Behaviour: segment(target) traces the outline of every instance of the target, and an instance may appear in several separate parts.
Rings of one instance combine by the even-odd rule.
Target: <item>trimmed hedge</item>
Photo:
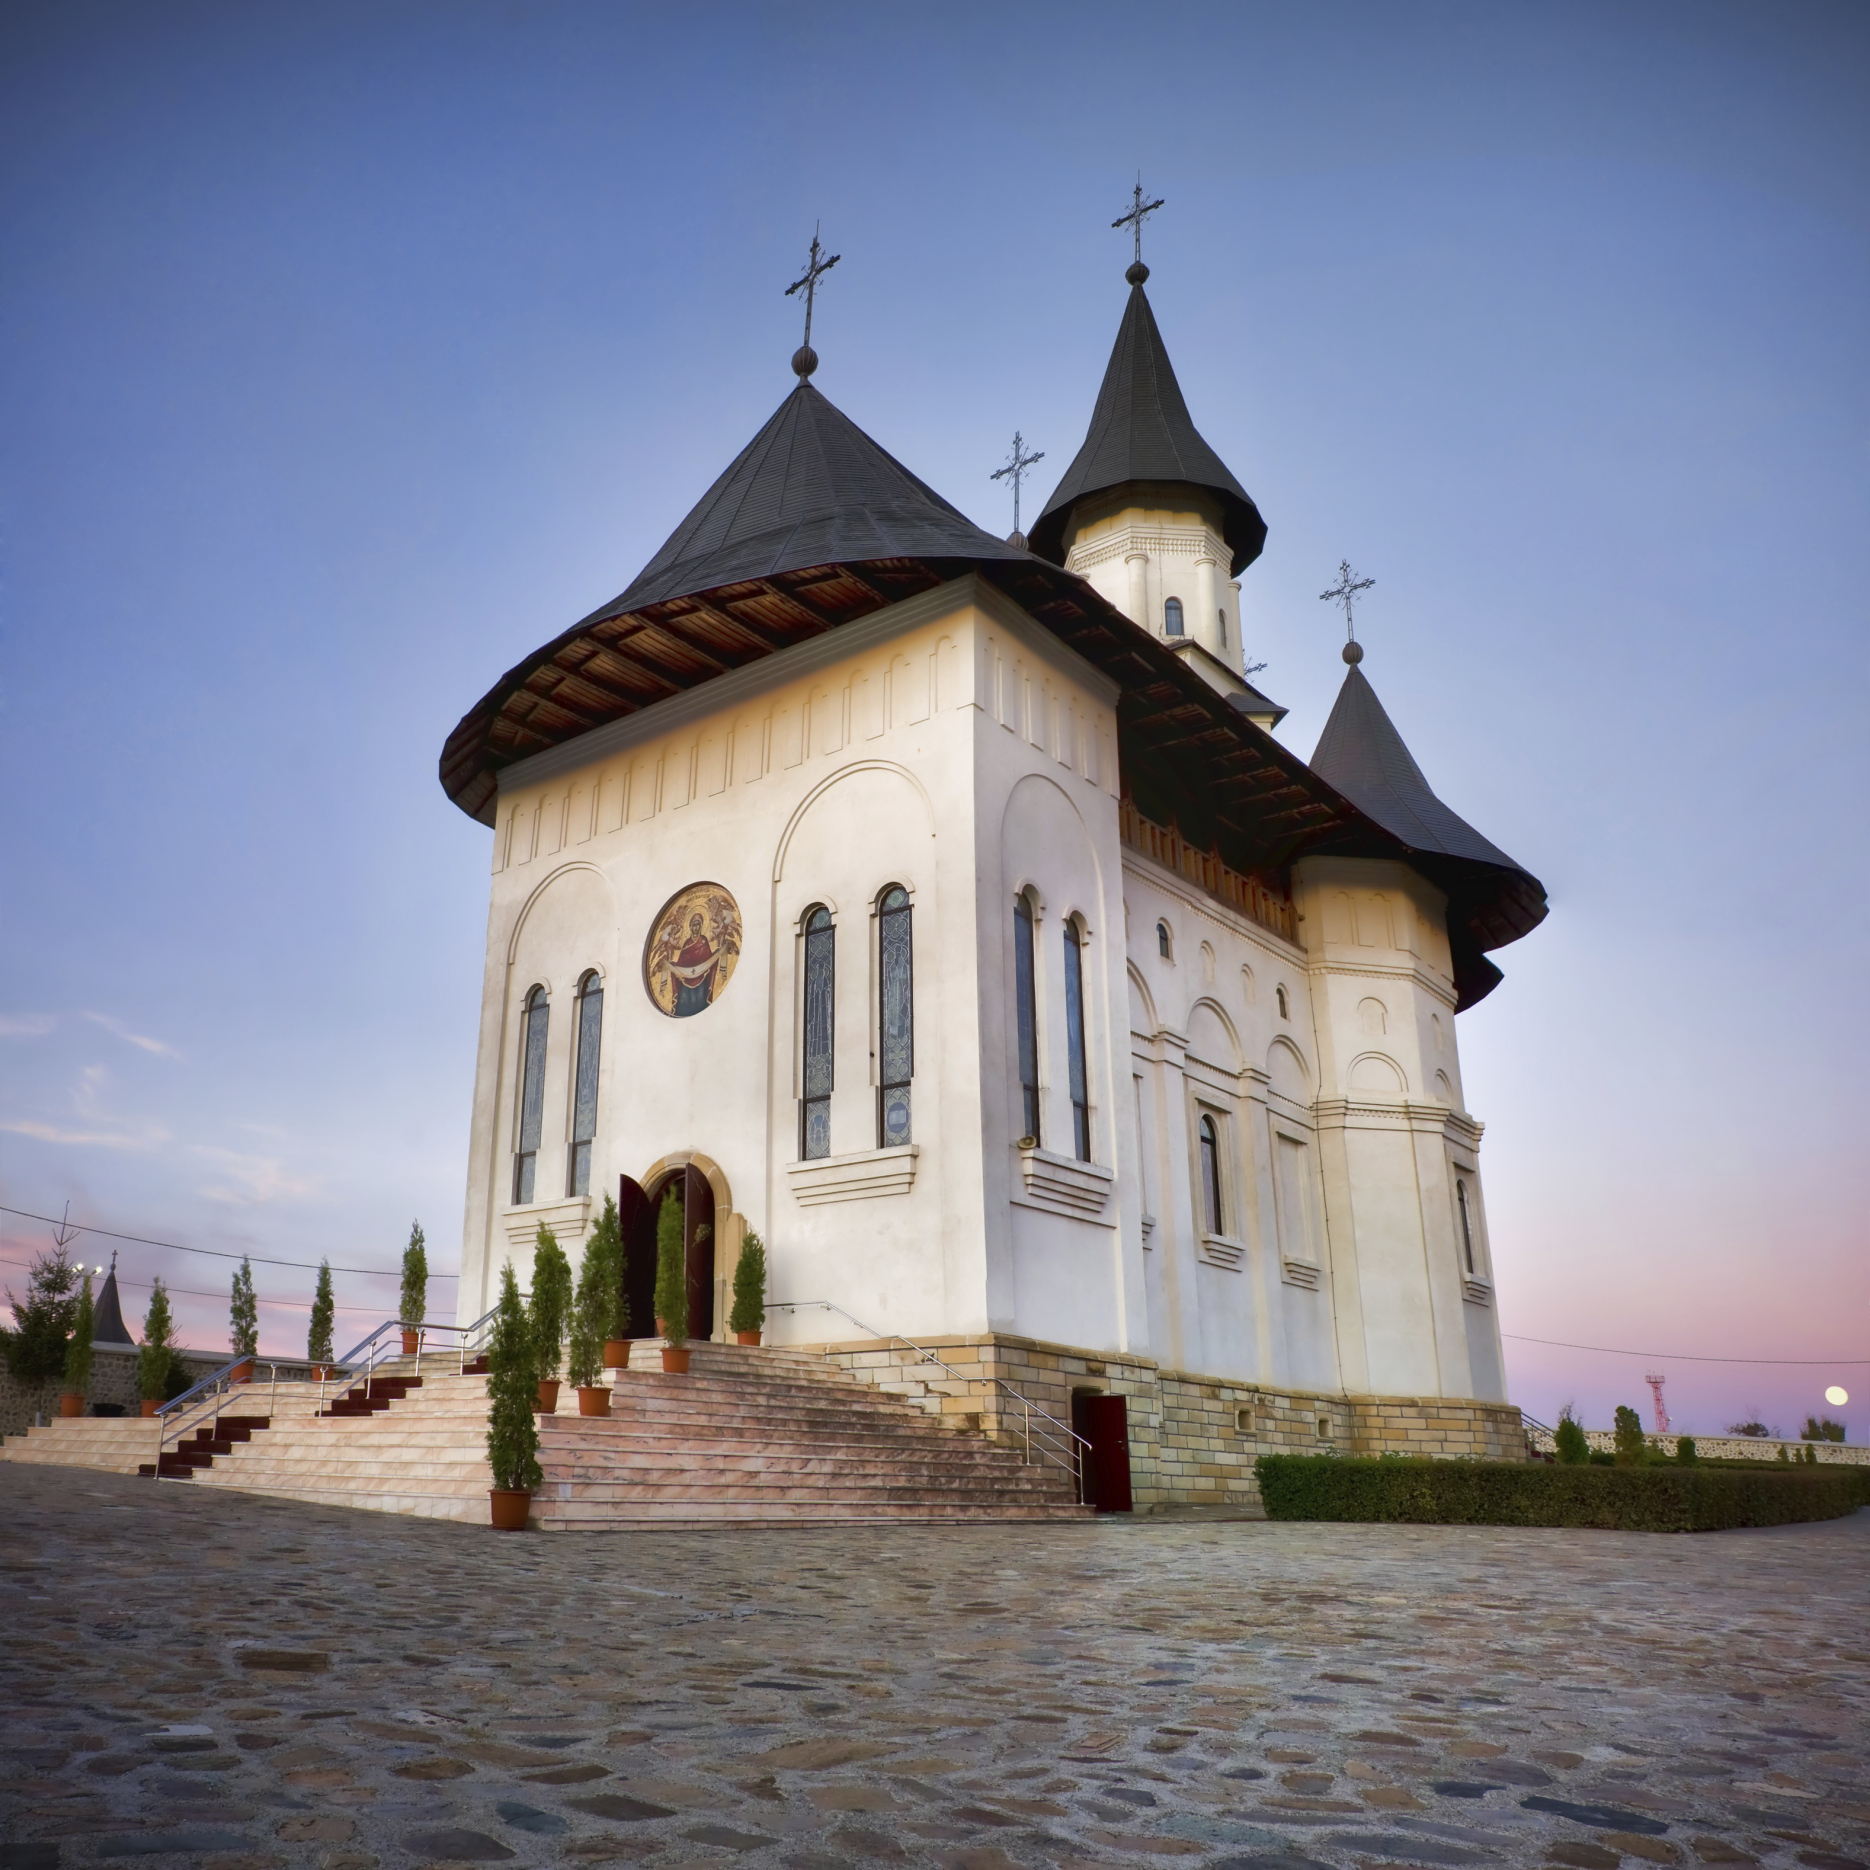
[[[1698,1466],[1609,1468],[1415,1459],[1349,1459],[1327,1456],[1264,1455],[1255,1464],[1267,1516],[1276,1520],[1384,1521],[1441,1524],[1481,1524],[1683,1532],[1762,1526],[1843,1517],[1870,1503],[1870,1468],[1757,1466],[1752,1472]]]

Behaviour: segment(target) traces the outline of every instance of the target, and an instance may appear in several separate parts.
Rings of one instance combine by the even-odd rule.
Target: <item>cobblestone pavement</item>
[[[1575,1532],[1198,1522],[520,1536],[65,1470],[0,1468],[0,1743],[10,1750],[0,1801],[4,1870],[111,1862],[351,1870],[459,1863],[819,1866],[1244,1866],[1736,1864],[1849,1866],[1869,1860],[1870,1512],[1819,1526],[1677,1538]]]

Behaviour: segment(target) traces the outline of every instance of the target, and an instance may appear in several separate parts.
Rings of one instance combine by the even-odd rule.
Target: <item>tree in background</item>
[[[688,1329],[687,1281],[683,1235],[684,1209],[674,1187],[665,1196],[657,1218],[657,1266],[654,1301],[657,1319],[665,1341],[675,1348],[686,1342]]]
[[[138,1358],[139,1393],[144,1399],[164,1400],[168,1395],[177,1362],[174,1352],[174,1326],[168,1296],[161,1278],[156,1277],[144,1323],[143,1341]]]
[[[1740,1437],[1762,1439],[1771,1438],[1773,1432],[1763,1422],[1755,1420],[1730,1424],[1727,1433]]]
[[[63,1393],[82,1396],[88,1394],[92,1368],[92,1342],[94,1334],[94,1306],[90,1274],[83,1275],[82,1288],[75,1315],[72,1335],[66,1347],[63,1374]]]
[[[488,1406],[487,1451],[496,1489],[532,1491],[542,1483],[543,1475],[537,1459],[539,1440],[536,1419],[538,1375],[533,1359],[533,1336],[510,1261],[503,1267],[500,1299],[488,1350]]]
[[[1562,1408],[1554,1434],[1556,1457],[1559,1464],[1584,1465],[1589,1463],[1590,1451],[1585,1433],[1575,1417],[1572,1404],[1568,1403]]]
[[[1617,1465],[1640,1466],[1647,1461],[1649,1450],[1638,1411],[1626,1406],[1618,1406],[1615,1413],[1614,1430],[1614,1456]]]
[[[316,1364],[329,1364],[334,1361],[333,1336],[335,1304],[331,1271],[327,1260],[321,1260],[308,1326],[307,1359]]]
[[[417,1329],[425,1322],[428,1273],[424,1232],[419,1222],[412,1222],[409,1240],[403,1254],[400,1298],[398,1315],[400,1324],[407,1329]]]
[[[1842,1443],[1846,1441],[1845,1425],[1828,1417],[1820,1418],[1808,1416],[1800,1439],[1810,1442],[1827,1442]]]
[[[248,1258],[244,1257],[233,1276],[230,1299],[230,1348],[235,1358],[251,1358],[257,1353],[257,1300]]]
[[[602,1214],[585,1243],[572,1311],[566,1373],[573,1386],[588,1388],[598,1384],[606,1341],[623,1338],[629,1327],[629,1311],[622,1280],[623,1264],[620,1220],[614,1197],[607,1196]]]
[[[13,1329],[0,1329],[0,1350],[13,1377],[21,1383],[37,1383],[60,1374],[79,1305],[79,1269],[72,1265],[62,1242],[52,1252],[36,1257],[29,1270],[27,1294],[22,1302],[7,1288],[6,1298],[14,1313]]]
[[[1679,1464],[1689,1465],[1698,1464],[1698,1451],[1695,1439],[1689,1436],[1682,1436],[1677,1438],[1676,1451],[1676,1458]]]
[[[529,1313],[533,1340],[534,1366],[540,1380],[558,1377],[573,1294],[573,1280],[569,1262],[552,1229],[540,1222],[536,1234]]]

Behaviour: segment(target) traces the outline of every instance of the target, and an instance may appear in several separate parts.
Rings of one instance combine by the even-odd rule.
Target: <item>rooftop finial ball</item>
[[[1363,655],[1362,645],[1353,640],[1346,643],[1342,651],[1342,659],[1346,664],[1354,666],[1362,661]]]
[[[1139,260],[1126,269],[1125,277],[1127,282],[1134,286],[1141,286],[1150,276],[1149,268]]]
[[[1834,1385],[1827,1388],[1825,1392],[1825,1399],[1830,1405],[1842,1407],[1849,1402],[1849,1394],[1842,1386]]]
[[[803,381],[807,379],[815,372],[819,361],[815,350],[808,346],[801,346],[793,355],[791,366],[798,377]]]

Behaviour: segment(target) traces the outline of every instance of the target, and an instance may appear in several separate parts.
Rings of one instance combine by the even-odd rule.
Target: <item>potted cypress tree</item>
[[[619,1350],[618,1364],[627,1360],[628,1343],[619,1334],[626,1327],[617,1319],[621,1295],[620,1264],[612,1246],[619,1237],[615,1201],[608,1201],[603,1215],[586,1243],[572,1309],[567,1358],[567,1378],[577,1389],[581,1416],[609,1416],[612,1391],[600,1381],[603,1369],[612,1363],[611,1349]],[[616,1340],[606,1340],[614,1325],[619,1333]]]
[[[628,1335],[632,1321],[628,1295],[624,1286],[625,1258],[620,1218],[615,1198],[607,1194],[604,1209],[587,1245],[580,1281],[581,1296],[587,1279],[592,1282],[591,1302],[601,1344],[601,1368],[628,1368],[630,1346]],[[601,1256],[594,1264],[593,1255]]]
[[[570,1265],[553,1231],[542,1223],[537,1227],[528,1322],[533,1334],[534,1362],[537,1375],[536,1407],[540,1413],[556,1413],[559,1386],[559,1375],[573,1287]]]
[[[402,1355],[415,1357],[420,1351],[421,1330],[426,1314],[426,1291],[428,1280],[424,1232],[419,1222],[412,1222],[409,1240],[403,1254],[399,1311]]]
[[[657,1219],[657,1266],[654,1301],[658,1325],[664,1341],[662,1360],[664,1372],[682,1374],[688,1372],[690,1356],[687,1346],[687,1285],[683,1230],[683,1208],[674,1188],[665,1197]]]
[[[61,1417],[83,1416],[92,1370],[92,1343],[94,1332],[94,1305],[90,1273],[85,1273],[74,1322],[72,1337],[66,1347],[60,1408]]]
[[[244,1258],[233,1276],[230,1297],[230,1347],[237,1361],[229,1373],[229,1382],[242,1383],[250,1381],[253,1373],[253,1359],[257,1352],[257,1301],[248,1258]]]
[[[760,1345],[764,1318],[764,1293],[767,1275],[764,1242],[759,1234],[750,1230],[744,1235],[733,1281],[733,1299],[729,1322],[740,1345]]]
[[[538,1380],[534,1362],[533,1335],[510,1262],[503,1268],[500,1300],[487,1353],[488,1409],[487,1448],[493,1483],[490,1493],[491,1523],[496,1530],[525,1530],[532,1491],[542,1484],[543,1475],[537,1459],[539,1442],[535,1413]]]
[[[323,1382],[331,1375],[334,1361],[333,1336],[335,1305],[331,1271],[327,1260],[321,1260],[308,1327],[307,1359],[314,1367],[316,1380]]]
[[[149,1307],[145,1317],[143,1340],[138,1359],[138,1377],[143,1417],[154,1416],[167,1395],[174,1372],[173,1321],[165,1286],[159,1276],[154,1282]]]

